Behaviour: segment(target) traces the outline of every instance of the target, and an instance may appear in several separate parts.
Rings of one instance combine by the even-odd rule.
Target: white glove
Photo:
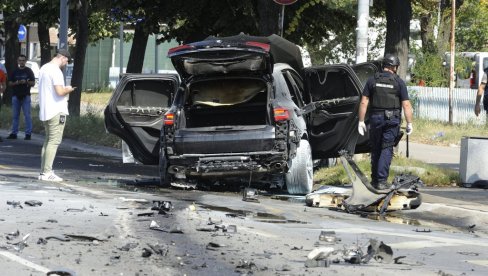
[[[358,127],[358,131],[361,136],[364,136],[364,134],[367,130],[366,126],[364,122],[365,121],[359,121]]]
[[[412,131],[413,133],[413,128],[412,123],[407,123],[406,130],[406,135],[411,135]]]

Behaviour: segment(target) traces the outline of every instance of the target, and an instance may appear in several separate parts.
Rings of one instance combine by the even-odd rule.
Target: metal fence
[[[414,110],[415,117],[432,120],[447,122],[449,121],[449,88],[437,87],[431,87],[409,86],[408,88],[409,94]],[[479,117],[475,117],[474,110],[477,90],[461,88],[454,88],[452,95],[452,105],[453,123],[471,123],[480,125],[485,124],[486,118],[486,114],[482,107],[482,112]]]

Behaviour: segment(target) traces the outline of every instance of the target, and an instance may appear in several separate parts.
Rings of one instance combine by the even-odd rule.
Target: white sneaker
[[[40,174],[38,178],[40,180],[44,181],[59,182],[64,180],[52,172],[50,172],[48,173]]]

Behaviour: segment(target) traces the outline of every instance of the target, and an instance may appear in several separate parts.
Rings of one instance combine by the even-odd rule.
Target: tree
[[[456,36],[456,48],[460,51],[488,51],[488,0],[466,0],[461,7],[460,6],[457,13]]]
[[[410,32],[410,23],[412,12],[411,4],[410,0],[399,0],[393,1],[385,0],[387,27],[385,46],[385,54],[388,53],[395,54],[399,57],[401,66],[399,67],[398,72],[399,76],[404,79],[407,74]]]
[[[79,0],[79,5],[75,5],[74,20],[72,21],[76,22],[76,43],[74,59],[76,61],[74,65],[71,82],[72,86],[78,88],[70,94],[68,105],[69,112],[71,115],[80,116],[81,93],[83,86],[83,75],[85,62],[86,50],[88,45],[89,31],[89,24],[88,17],[89,19],[90,1],[88,0]]]

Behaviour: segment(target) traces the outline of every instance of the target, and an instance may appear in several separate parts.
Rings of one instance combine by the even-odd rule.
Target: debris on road
[[[334,243],[338,240],[337,239],[335,231],[321,231],[319,238],[320,241],[324,241],[330,243]]]
[[[163,256],[165,256],[167,255],[169,251],[169,247],[166,245],[161,245],[157,243],[153,245],[152,245],[148,243],[147,242],[147,246],[151,249],[153,253]]]
[[[74,271],[67,269],[62,268],[58,268],[58,269],[53,270],[46,273],[47,276],[53,275],[60,276],[76,276],[76,273]]]
[[[7,240],[11,240],[18,237],[20,234],[19,230],[15,230],[17,231],[6,234],[6,238]]]
[[[251,202],[255,202],[259,203],[258,196],[258,194],[257,189],[246,187],[243,191],[243,201]]]
[[[118,248],[119,250],[124,251],[130,251],[128,250],[133,249],[137,247],[138,245],[138,243],[128,243],[123,246]]]
[[[81,208],[69,208],[65,211],[68,212],[83,212],[87,210],[84,206],[83,208],[79,209]]]
[[[393,251],[391,247],[385,244],[381,241],[378,241],[374,239],[371,239],[367,250],[368,256],[367,254],[366,258],[362,261],[367,263],[370,259],[374,259],[378,262],[383,263],[391,263],[393,258]]]
[[[224,247],[227,245],[221,244],[220,244],[213,242],[209,242],[206,247],[207,250],[218,250],[218,248]]]
[[[7,205],[11,205],[13,208],[17,208],[18,207],[22,209],[23,209],[23,207],[20,202],[21,201],[7,201]]]
[[[377,261],[379,263],[391,263],[393,260],[393,252],[392,248],[381,241],[378,241],[374,239],[371,239],[367,248],[367,253],[364,253],[362,249],[357,245],[345,247],[343,250],[337,250],[332,247],[321,247],[313,249],[307,256],[305,264],[306,267],[327,267],[334,263],[339,263],[343,262],[353,264],[365,264],[373,260]]]
[[[47,220],[46,221],[46,222],[51,223],[58,223],[58,221],[54,219],[49,219]]]
[[[27,200],[29,201],[25,201],[24,204],[32,207],[38,206],[42,206],[43,203],[41,201],[37,200]]]
[[[140,217],[143,216],[148,216],[146,217],[152,216],[150,217],[154,216],[154,212],[147,212],[143,213],[140,213],[136,215]]]
[[[152,251],[150,249],[144,248],[143,247],[142,257],[147,258],[151,256],[152,255]]]
[[[182,231],[180,226],[174,226],[174,227],[169,229],[169,230],[162,228],[156,221],[152,220],[150,224],[149,229],[163,232],[172,233],[183,234],[183,231]]]

